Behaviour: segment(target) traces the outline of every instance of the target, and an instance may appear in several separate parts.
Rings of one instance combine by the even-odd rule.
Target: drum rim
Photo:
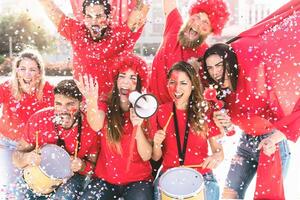
[[[182,166],[184,167],[177,167],[171,168],[164,172],[161,176],[159,180],[159,182],[158,186],[162,192],[166,194],[168,197],[175,198],[187,198],[195,196],[195,194],[197,194],[203,190],[204,188],[204,179],[201,173],[196,170],[192,168],[186,167]],[[166,176],[167,172],[169,172],[174,171],[179,169],[184,169],[195,172],[199,174],[203,183],[195,192],[185,195],[175,195],[170,193],[166,191],[161,186],[161,182],[164,176]]]
[[[71,177],[72,175],[72,171],[70,168],[70,172],[69,176],[67,176],[64,178],[58,178],[47,174],[43,169],[41,165],[38,166],[40,170],[41,170],[44,175],[54,180],[59,180],[64,181],[62,180],[67,179]],[[63,148],[55,144],[47,144],[43,145],[40,149],[40,151],[43,147],[48,146],[53,146],[58,147],[62,149],[66,152],[69,159],[71,160],[71,157],[67,151]]]
[[[33,185],[29,183],[25,177],[24,173],[27,167],[23,170],[22,178],[24,182],[28,188],[28,189],[37,194],[40,196],[47,196],[56,189],[51,190],[51,192],[45,193],[37,191],[35,187],[34,189],[32,186]],[[63,179],[59,179],[48,176],[39,166],[32,166],[30,167],[39,168],[40,172],[46,177],[54,181],[59,182],[60,182],[61,185],[63,183]]]

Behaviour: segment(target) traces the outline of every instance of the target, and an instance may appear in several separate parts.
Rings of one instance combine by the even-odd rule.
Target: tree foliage
[[[22,50],[27,46],[35,46],[38,50],[42,51],[48,49],[54,37],[49,36],[41,25],[34,21],[32,19],[27,13],[21,13],[17,15],[13,14],[5,15],[0,17],[0,55],[9,55],[9,37],[13,38],[12,39],[12,52],[16,53]]]

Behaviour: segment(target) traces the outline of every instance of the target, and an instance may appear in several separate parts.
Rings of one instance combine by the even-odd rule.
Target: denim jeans
[[[219,200],[220,196],[220,191],[219,186],[215,177],[213,174],[214,173],[205,173],[207,174],[202,174],[204,181],[205,188],[204,189],[205,199],[208,200]],[[161,175],[154,181],[154,200],[160,200],[161,198],[161,196],[160,191],[158,186],[160,177],[163,174],[159,174]]]
[[[122,197],[126,200],[152,200],[153,196],[153,189],[152,182],[146,181],[141,181],[135,182],[125,185],[117,185],[111,184],[101,179],[94,179],[87,187],[86,191],[84,193],[80,198],[80,200],[86,200],[90,199],[95,200],[110,200],[117,199],[121,197]]]
[[[246,191],[252,180],[257,170],[259,155],[260,151],[257,149],[259,142],[273,133],[269,133],[264,135],[258,136],[253,136],[245,134],[242,134],[237,150],[235,157],[232,160],[230,168],[226,180],[226,187],[230,188],[237,192],[238,198],[243,199],[245,195]],[[290,153],[287,142],[288,141],[284,140],[279,143],[280,157],[281,155],[282,173],[284,177],[287,172],[288,165],[290,157]]]
[[[1,136],[1,133],[0,135],[0,186],[0,199],[8,199],[15,195],[12,193],[15,189],[16,181],[19,176],[21,176],[21,171],[15,167],[12,163],[12,154],[14,150],[16,147],[16,142],[9,139]]]
[[[15,196],[17,200],[74,200],[78,199],[79,195],[83,192],[85,183],[86,183],[86,176],[81,175],[76,173],[76,174],[71,177],[67,182],[59,186],[56,190],[51,193],[47,195],[42,195],[34,193],[28,186],[24,181],[22,177],[18,182],[18,188],[16,192],[15,191]]]
[[[76,200],[83,192],[85,185],[88,180],[85,175],[76,174],[70,178],[67,182],[59,187],[55,192],[51,198],[53,200]]]

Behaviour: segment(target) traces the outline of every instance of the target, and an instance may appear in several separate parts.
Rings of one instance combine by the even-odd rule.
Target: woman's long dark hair
[[[220,83],[218,83],[209,75],[206,62],[207,58],[212,55],[219,55],[223,60],[223,65],[225,69],[223,71],[222,82],[224,82],[225,74],[227,72],[232,85],[233,91],[235,91],[237,86],[238,73],[239,71],[238,63],[236,54],[230,46],[222,43],[217,43],[206,50],[202,60],[203,62],[204,71],[204,75],[207,79],[209,84],[220,85]]]
[[[205,136],[206,130],[205,117],[208,103],[204,100],[202,93],[203,95],[203,88],[200,82],[199,76],[197,74],[193,66],[186,62],[182,61],[179,62],[175,63],[169,71],[167,75],[168,80],[169,80],[173,71],[180,71],[186,73],[189,78],[191,81],[193,89],[189,98],[189,104],[187,112],[188,113],[188,117],[187,119],[191,126],[194,131],[199,134],[203,136]]]
[[[123,131],[123,127],[125,122],[123,116],[124,112],[122,110],[120,105],[121,103],[120,99],[120,95],[117,84],[118,75],[117,75],[114,80],[114,85],[112,90],[109,95],[107,100],[108,110],[107,115],[108,121],[107,125],[108,139],[111,143],[117,143],[120,141]],[[136,91],[141,92],[142,87],[141,80],[140,76],[138,74],[137,79]]]

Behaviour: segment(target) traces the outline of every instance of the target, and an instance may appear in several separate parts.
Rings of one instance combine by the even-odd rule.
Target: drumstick
[[[174,113],[172,112],[171,112],[167,122],[163,129],[164,132],[166,132],[166,130]]]
[[[78,148],[78,144],[79,144],[78,140],[76,140],[76,144],[75,148],[74,157],[77,158]]]
[[[39,145],[38,141],[38,137],[39,131],[36,131],[36,144],[35,148],[36,154],[38,151]]]
[[[198,168],[202,167],[202,164],[196,164],[194,165],[183,165],[183,167],[192,168]]]

